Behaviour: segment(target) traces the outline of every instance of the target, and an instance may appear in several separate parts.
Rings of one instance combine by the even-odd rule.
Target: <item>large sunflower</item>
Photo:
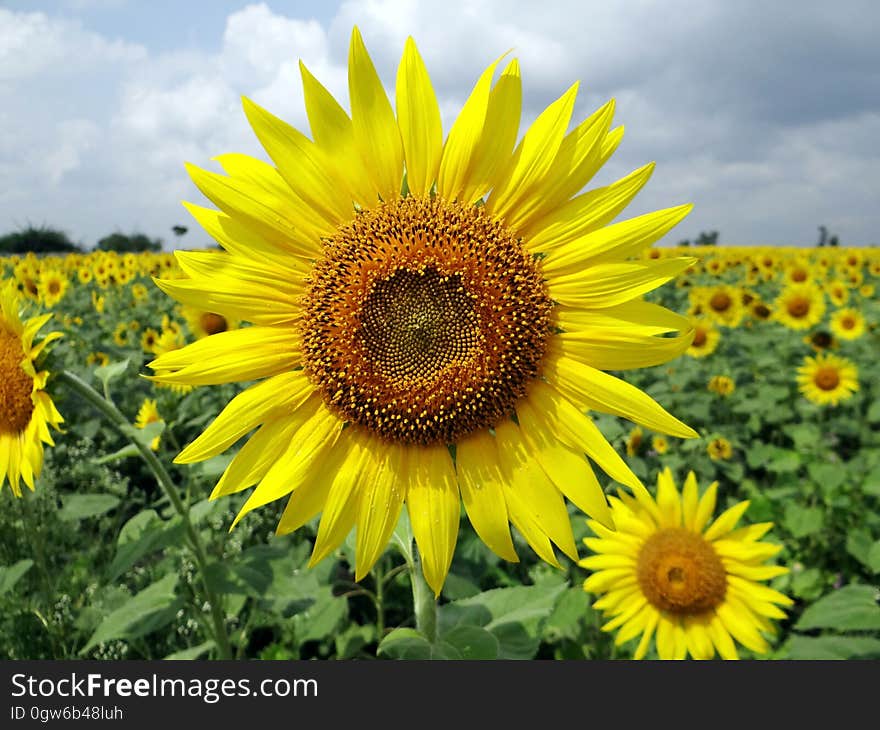
[[[658,477],[656,499],[642,491],[633,498],[623,493],[611,500],[617,531],[613,532],[593,520],[587,522],[597,536],[583,541],[596,554],[582,560],[579,565],[595,571],[584,583],[584,590],[602,596],[592,606],[610,618],[602,630],[618,632],[615,641],[619,645],[641,635],[634,657],[644,658],[654,637],[660,659],[710,659],[717,653],[726,660],[739,658],[734,640],[757,653],[766,653],[770,647],[762,634],[776,633],[770,620],[786,617],[780,606],[792,606],[792,600],[760,582],[788,572],[784,567],[764,564],[783,547],[759,541],[772,526],[769,522],[735,528],[750,503],[746,501],[731,506],[710,524],[716,505],[717,483],[712,483],[700,497],[694,473],[690,471],[680,494],[670,471],[667,467]]]
[[[0,287],[0,489],[7,480],[15,496],[21,497],[21,480],[33,491],[35,478],[39,476],[43,460],[43,444],[55,445],[47,425],[58,426],[63,421],[48,393],[44,389],[49,373],[35,370],[35,360],[47,344],[62,336],[59,332],[48,333],[38,344],[34,344],[35,335],[53,315],[47,314],[22,321],[19,315],[16,293],[12,287]]]
[[[439,593],[452,559],[462,499],[476,532],[499,556],[516,561],[508,520],[544,560],[557,565],[552,543],[574,559],[577,555],[563,496],[604,524],[613,525],[609,507],[586,454],[614,479],[637,490],[645,489],[584,412],[593,409],[623,415],[654,430],[682,437],[697,435],[638,389],[604,372],[662,364],[686,350],[694,332],[686,319],[640,298],[694,262],[691,258],[640,259],[642,252],[690,212],[686,204],[610,225],[648,179],[650,164],[607,187],[577,194],[617,147],[623,130],[611,128],[611,101],[567,134],[577,88],[576,84],[540,114],[517,145],[522,90],[518,62],[511,61],[492,84],[499,58],[482,74],[444,142],[439,107],[421,56],[409,38],[397,73],[396,116],[356,28],[348,54],[351,118],[304,66],[300,66],[312,140],[247,99],[244,112],[275,166],[236,153],[218,157],[226,176],[188,166],[195,184],[221,211],[186,205],[226,252],[178,253],[186,279],[157,283],[180,302],[254,325],[210,336],[152,362],[160,382],[199,385],[266,379],[234,398],[212,424],[176,458],[182,464],[217,455],[256,428],[215,486],[214,498],[256,486],[238,515],[290,495],[277,532],[287,534],[322,512],[312,563],[330,554],[356,526],[356,578],[363,577],[383,551],[405,502],[428,584]]]

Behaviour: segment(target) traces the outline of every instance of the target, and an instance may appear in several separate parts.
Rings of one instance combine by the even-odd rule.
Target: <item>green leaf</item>
[[[333,637],[348,614],[348,603],[346,598],[334,596],[329,586],[323,586],[314,603],[293,617],[294,633],[300,645],[308,641],[320,641],[329,637]]]
[[[873,424],[880,423],[880,400],[875,400],[868,409],[866,416],[867,421]]]
[[[116,639],[132,639],[156,631],[171,622],[183,600],[174,595],[179,576],[175,573],[171,573],[133,596],[122,605],[103,619],[84,647],[80,650],[79,654],[85,654],[99,644]]]
[[[880,659],[880,639],[863,636],[844,636],[826,635],[815,637],[803,636],[795,634],[791,637],[786,658],[793,660],[834,660],[857,659]]]
[[[480,592],[480,588],[473,582],[463,577],[450,573],[444,583],[442,590],[442,595],[447,599],[451,601],[457,600],[473,596]]]
[[[376,627],[372,625],[362,625],[352,624],[335,637],[336,657],[339,659],[350,659],[356,657],[364,648],[375,640]]]
[[[418,660],[437,659],[462,659],[461,654],[453,647],[440,640],[432,645],[423,634],[414,629],[408,628],[398,628],[386,635],[378,647],[377,654],[397,659],[414,659]]]
[[[783,525],[794,537],[799,538],[816,533],[823,527],[823,511],[817,507],[807,507],[797,504],[788,504],[785,509],[783,520]]]
[[[568,589],[563,593],[545,624],[543,630],[544,639],[550,642],[556,642],[562,639],[576,639],[583,629],[585,618],[592,614],[589,597],[581,587],[573,587]]]
[[[492,660],[498,658],[500,650],[499,640],[494,634],[482,628],[474,626],[457,626],[441,636],[442,641],[456,649],[460,654],[462,659],[479,660]]]
[[[848,535],[846,541],[846,546],[847,552],[853,556],[863,564],[869,565],[869,559],[868,557],[874,542],[872,536],[867,530],[852,530]]]
[[[880,606],[877,602],[878,593],[876,588],[865,585],[849,585],[824,596],[805,610],[795,626],[799,630],[822,629],[833,629],[838,631],[857,630],[880,630]]]
[[[845,482],[847,474],[845,468],[842,464],[818,463],[815,462],[808,465],[808,473],[813,482],[818,485],[824,494],[829,494],[833,492]]]
[[[106,494],[72,494],[64,497],[62,506],[58,513],[58,517],[63,521],[77,521],[102,515],[116,507],[120,501],[117,496]]]
[[[791,585],[793,594],[798,597],[807,600],[811,600],[817,598],[821,593],[825,584],[824,583],[821,571],[815,568],[810,568],[805,570],[792,571]]]
[[[122,375],[126,370],[131,362],[127,358],[125,360],[99,367],[94,370],[95,375],[105,388],[114,380]]]
[[[145,510],[131,518],[122,528],[118,542],[117,551],[108,569],[108,581],[114,581],[144,557],[153,552],[181,543],[185,532],[183,522],[177,516],[165,522],[152,510]]]
[[[880,540],[877,540],[872,546],[869,551],[865,562],[869,569],[875,574],[880,573]]]
[[[211,639],[196,646],[175,652],[163,658],[166,660],[194,660],[198,658],[215,647],[215,642]]]
[[[876,497],[880,497],[880,467],[875,467],[866,476],[862,484],[862,493]]]
[[[797,450],[802,452],[818,444],[821,438],[821,432],[819,428],[813,424],[807,423],[802,423],[794,426],[789,429],[788,434],[792,439]]]
[[[567,587],[565,582],[555,577],[538,585],[495,589],[442,606],[438,611],[439,636],[444,637],[456,626],[474,626],[483,628],[493,634],[499,643],[498,658],[507,659],[524,659],[533,658],[538,648],[543,624],[552,612],[558,599]]]
[[[10,591],[15,585],[30,569],[34,565],[33,560],[29,559],[23,559],[10,566],[0,566],[0,596]]]

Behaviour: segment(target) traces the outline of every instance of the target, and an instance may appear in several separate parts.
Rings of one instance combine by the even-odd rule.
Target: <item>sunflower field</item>
[[[0,480],[0,645],[4,658],[441,658],[598,659],[720,657],[796,659],[880,657],[880,386],[878,382],[880,249],[648,247],[643,258],[696,257],[689,269],[644,298],[690,319],[694,337],[685,353],[659,366],[646,361],[612,373],[650,396],[696,432],[696,438],[669,436],[602,412],[591,419],[649,491],[635,496],[600,473],[617,531],[566,504],[578,552],[539,554],[525,524],[513,526],[514,563],[486,547],[463,509],[453,559],[437,599],[421,577],[406,509],[366,575],[358,575],[355,530],[310,565],[309,557],[320,530],[316,516],[285,534],[282,499],[236,519],[249,493],[215,486],[243,445],[242,433],[228,432],[225,452],[191,464],[175,460],[241,391],[243,384],[183,385],[162,377],[162,362],[189,343],[251,326],[223,315],[176,303],[153,282],[187,282],[173,253],[100,253],[0,258],[4,305],[0,344]],[[28,446],[9,445],[22,413],[37,425]],[[18,386],[20,351],[33,355],[25,406]],[[702,577],[697,597],[684,595],[689,570]]]

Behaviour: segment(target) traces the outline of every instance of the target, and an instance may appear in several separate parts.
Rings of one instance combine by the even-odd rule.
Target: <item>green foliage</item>
[[[122,253],[129,252],[156,252],[162,250],[162,241],[159,239],[152,239],[142,233],[122,234],[124,233],[116,232],[100,239],[95,246],[96,249],[104,251],[114,251]]]
[[[37,227],[30,225],[23,229],[0,236],[0,255],[25,254],[29,252],[38,253],[63,253],[78,252],[82,250],[78,245],[71,241],[66,233],[60,230],[45,226]]]

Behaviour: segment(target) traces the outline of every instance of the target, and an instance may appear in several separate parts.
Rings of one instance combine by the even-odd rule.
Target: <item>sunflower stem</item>
[[[221,659],[233,659],[233,654],[227,631],[220,597],[211,589],[207,570],[208,562],[206,550],[199,534],[190,520],[189,512],[182,500],[174,482],[162,463],[150,449],[148,445],[138,440],[133,426],[111,401],[103,397],[88,384],[76,375],[68,371],[61,371],[56,374],[57,381],[67,386],[96,409],[128,439],[135,447],[152,472],[163,492],[167,497],[182,520],[201,578],[205,599],[210,607],[215,639]]]
[[[429,587],[424,577],[420,558],[416,549],[414,549],[410,569],[416,627],[432,644],[436,637],[437,613],[437,604],[433,592]]]

